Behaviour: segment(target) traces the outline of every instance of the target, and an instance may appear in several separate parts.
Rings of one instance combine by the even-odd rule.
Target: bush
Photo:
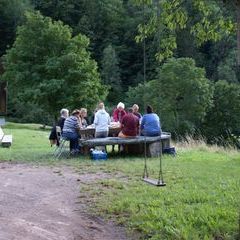
[[[162,122],[163,130],[174,132],[179,135],[193,134],[200,124],[203,121],[207,111],[212,106],[212,100],[213,88],[209,80],[205,77],[205,73],[204,69],[195,66],[194,60],[189,58],[181,58],[177,59],[169,59],[158,71],[157,79],[151,81],[145,84],[147,85],[140,84],[135,88],[131,88],[128,93],[128,103],[140,102],[143,99],[146,104],[151,104],[160,116]]]
[[[229,83],[225,81],[219,81],[215,83],[215,88],[213,98],[213,106],[207,113],[206,118],[202,127],[202,131],[207,138],[209,142],[214,143],[224,144],[224,142],[228,143],[232,143],[237,142],[236,140],[240,134],[240,88],[239,84]]]

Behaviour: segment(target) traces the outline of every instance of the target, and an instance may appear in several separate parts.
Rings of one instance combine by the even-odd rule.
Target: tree
[[[11,46],[14,41],[17,26],[23,22],[24,16],[24,12],[27,10],[31,9],[31,4],[30,6],[29,0],[24,0],[20,1],[16,0],[1,0],[0,3],[0,37],[1,35],[0,42],[0,56],[2,56],[5,52],[7,48],[7,46]]]
[[[228,138],[231,133],[239,135],[240,133],[240,86],[239,84],[229,83],[225,81],[219,81],[215,83],[215,88],[213,98],[213,106],[207,113],[206,118],[202,127],[202,131],[209,141],[213,143],[221,143]]]
[[[139,25],[139,35],[135,38],[139,42],[147,37],[157,33],[159,40],[159,47],[156,56],[159,61],[162,61],[172,56],[175,49],[177,48],[176,33],[181,30],[185,29],[190,26],[190,31],[194,38],[196,44],[200,46],[202,44],[211,40],[215,41],[219,40],[224,36],[230,34],[234,29],[234,25],[229,17],[224,17],[222,11],[217,3],[213,1],[199,0],[186,1],[178,0],[171,0],[167,1],[163,0],[134,0],[139,5],[143,5],[147,12],[151,12],[146,17],[147,22]],[[148,10],[149,8],[154,10]]]
[[[115,104],[115,102],[119,100],[119,96],[122,92],[120,72],[118,60],[115,50],[112,46],[113,45],[109,45],[109,46],[105,48],[103,52],[102,67],[101,76],[102,74],[102,79],[104,83],[105,84],[110,86],[110,89],[108,97],[108,101],[111,103]]]
[[[196,67],[194,60],[187,58],[180,58],[178,59],[169,59],[159,70],[157,79],[151,81],[146,84],[145,89],[143,85],[138,86],[133,92],[132,88],[128,94],[131,103],[136,102],[139,98],[136,93],[142,93],[141,99],[142,98],[146,104],[151,104],[160,116],[164,130],[175,132],[180,135],[188,133],[192,133],[199,127],[212,103],[212,97],[213,89],[208,79],[206,79],[204,69]]]
[[[68,107],[71,109],[82,106],[89,107],[93,107],[98,100],[105,98],[107,92],[105,87],[101,84],[96,62],[90,58],[90,54],[87,50],[90,41],[85,36],[80,34],[72,38],[71,28],[59,21],[54,23],[49,17],[44,17],[38,12],[28,12],[26,15],[26,23],[17,29],[17,37],[12,48],[8,50],[5,56],[5,72],[2,78],[9,82],[9,94],[12,101],[22,102],[22,104],[29,102],[37,104],[53,115],[57,111],[64,106]]]

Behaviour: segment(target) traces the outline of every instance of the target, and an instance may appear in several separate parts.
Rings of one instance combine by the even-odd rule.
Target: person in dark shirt
[[[133,114],[139,118],[140,120],[142,117],[142,116],[139,112],[139,106],[136,104],[135,103],[132,107],[133,111]]]
[[[61,128],[61,132],[63,129],[64,123],[66,119],[69,115],[69,110],[67,109],[62,109],[60,112],[61,115],[57,122],[52,128],[49,138],[51,146],[54,144],[57,144],[55,145],[59,146],[59,140],[58,142],[59,137],[57,136],[56,127],[57,126],[59,126]]]
[[[133,114],[133,110],[131,107],[128,111],[128,112],[123,118],[121,124],[121,129],[122,129],[120,133],[119,132],[119,137],[133,137],[138,135],[139,125],[139,118]]]

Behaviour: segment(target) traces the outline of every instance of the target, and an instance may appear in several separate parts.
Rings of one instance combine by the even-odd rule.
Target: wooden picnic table
[[[95,127],[91,126],[88,126],[90,127],[80,129],[80,133],[81,139],[90,139],[95,138]],[[121,128],[119,127],[114,127],[110,126],[109,128],[109,132],[108,136],[111,137],[118,136],[118,135],[121,130]]]
[[[124,145],[122,146],[131,145],[127,148],[129,152],[137,154],[143,153],[144,149],[144,145],[146,141],[147,147],[147,152],[148,156],[154,157],[159,155],[160,151],[166,148],[170,147],[171,134],[169,133],[163,132],[161,136],[155,137],[148,137],[140,136],[125,138],[119,138],[117,134],[121,131],[121,127],[109,127],[109,133],[108,137],[104,138],[95,138],[95,128],[91,126],[92,127],[85,128],[80,130],[81,139],[80,140],[80,144],[83,148],[83,153],[88,154],[90,148],[96,146],[119,145]]]

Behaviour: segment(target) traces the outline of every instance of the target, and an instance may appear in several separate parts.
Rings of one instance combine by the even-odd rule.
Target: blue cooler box
[[[163,149],[163,153],[173,155],[175,156],[176,155],[176,151],[175,147],[168,147],[170,148],[165,148]]]
[[[107,153],[99,150],[92,150],[91,152],[91,156],[92,160],[107,160]]]

